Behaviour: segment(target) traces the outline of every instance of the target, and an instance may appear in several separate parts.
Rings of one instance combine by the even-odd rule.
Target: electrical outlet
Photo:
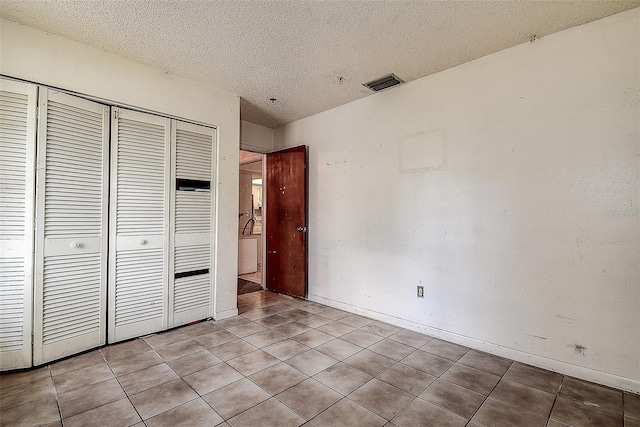
[[[424,287],[419,285],[417,287],[417,297],[420,298],[424,298]]]

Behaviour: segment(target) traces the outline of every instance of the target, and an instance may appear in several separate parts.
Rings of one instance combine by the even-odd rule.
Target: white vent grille
[[[117,160],[118,164],[117,179],[117,214],[116,227],[118,236],[148,234],[162,234],[164,230],[165,198],[165,184],[164,180],[165,168],[165,130],[164,126],[121,118],[118,125],[118,147]]]
[[[116,326],[121,326],[163,317],[163,293],[164,283],[163,273],[164,253],[163,249],[147,249],[145,250],[119,251],[116,257],[116,278],[117,286],[115,296],[115,314]]]
[[[210,252],[210,244],[205,245],[176,247],[175,252],[175,273],[182,273],[192,271],[208,269],[211,265]]]
[[[174,311],[178,313],[195,309],[201,307],[206,307],[210,305],[211,286],[209,273],[199,275],[181,278],[175,280],[174,293]]]
[[[4,258],[0,260],[0,352],[21,350],[23,345],[24,322],[23,318],[24,296],[24,258]]]
[[[209,232],[211,220],[211,193],[207,191],[200,192],[196,191],[177,191],[175,205],[175,233]]]
[[[212,161],[212,139],[211,135],[203,134],[189,131],[178,128],[176,132],[176,178],[207,181],[211,181],[212,171],[211,167]]]
[[[0,91],[0,225],[0,240],[11,239],[23,239],[25,230],[25,182],[27,123],[28,95],[4,91]]]
[[[102,160],[103,116],[99,113],[78,108],[49,100],[47,118],[46,172],[45,193],[45,238],[62,237],[66,238],[100,236],[102,232],[102,203],[103,179]]]
[[[101,262],[101,253],[79,254],[46,257],[44,264],[44,281],[45,285],[43,299],[43,344],[48,344],[81,336],[99,330],[100,324]]]
[[[400,84],[405,82],[393,74],[390,74],[375,80],[369,82],[362,85],[375,92],[381,91]]]

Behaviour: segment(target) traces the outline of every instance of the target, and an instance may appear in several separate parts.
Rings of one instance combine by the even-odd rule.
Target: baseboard
[[[475,349],[555,372],[629,392],[640,394],[640,381],[630,379],[603,372],[598,371],[564,362],[528,353],[515,349],[457,334],[393,316],[355,306],[314,294],[309,294],[308,300],[352,313],[361,315],[407,329]]]
[[[238,315],[238,310],[239,309],[235,308],[234,309],[226,310],[214,313],[213,319],[217,321],[222,320],[228,318],[233,317]]]

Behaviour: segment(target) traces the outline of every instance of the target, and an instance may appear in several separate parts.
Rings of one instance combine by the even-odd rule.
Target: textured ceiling
[[[270,127],[276,127],[371,94],[361,84],[392,72],[407,82],[527,41],[534,34],[541,37],[640,5],[640,0],[618,1],[446,1],[198,1],[194,0],[120,1],[109,0],[95,1],[0,1],[0,15],[4,18],[90,45],[187,77],[241,96],[241,118],[245,120]],[[278,98],[274,104],[269,98]]]

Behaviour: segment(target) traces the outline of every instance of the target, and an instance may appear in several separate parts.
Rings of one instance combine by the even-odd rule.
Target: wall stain
[[[577,354],[581,354],[584,355],[587,349],[585,346],[578,344],[573,344],[571,345],[568,346],[574,348],[574,349]]]

